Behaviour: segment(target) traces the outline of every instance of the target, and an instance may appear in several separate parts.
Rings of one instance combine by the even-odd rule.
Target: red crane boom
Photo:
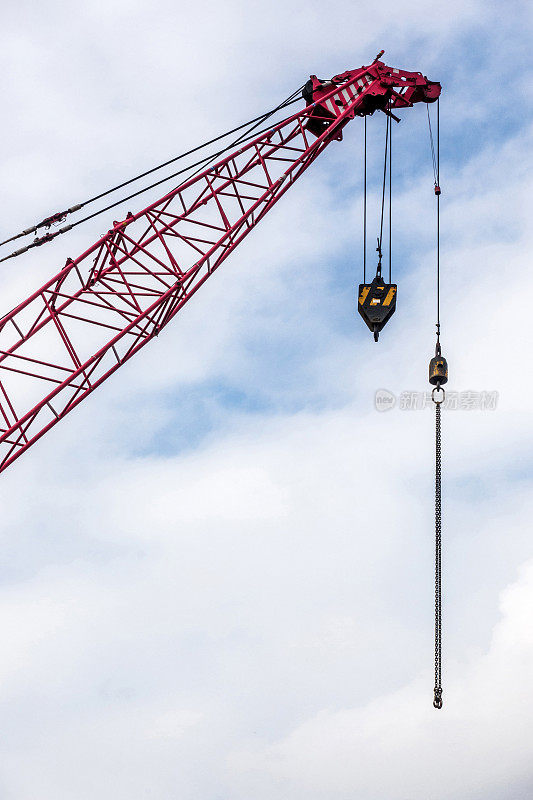
[[[432,102],[440,95],[440,86],[420,74],[393,69],[376,60],[373,64],[321,81],[313,75],[303,91],[308,105],[142,210],[114,223],[112,228],[78,258],[69,260],[55,276],[0,320],[0,468],[1,472],[166,326],[184,305],[332,140],[341,140],[343,128],[353,117],[410,106],[419,101]]]

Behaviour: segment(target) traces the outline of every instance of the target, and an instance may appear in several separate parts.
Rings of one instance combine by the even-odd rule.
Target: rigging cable
[[[432,130],[430,114],[429,109],[429,105],[426,105],[430,142],[432,161],[433,170],[434,174],[435,185],[438,186],[438,167],[433,138],[433,134]],[[437,102],[437,110],[438,108],[438,100]],[[437,122],[437,129],[438,127],[438,120]],[[438,129],[437,134],[438,136]],[[438,116],[438,110],[437,113]]]
[[[389,284],[392,283],[391,275],[392,269],[391,270],[392,256],[392,122],[390,122],[389,127]],[[390,110],[390,100],[389,102],[389,112]]]
[[[437,341],[440,347],[440,196],[441,192],[440,185],[440,102],[438,98],[437,103],[437,166],[436,173],[435,194],[437,198],[437,321],[436,325],[437,331]]]
[[[382,246],[385,198],[386,180],[387,164],[388,148],[390,124],[390,118],[387,114],[386,127],[385,147],[384,160],[383,175],[382,194],[381,209],[380,230],[380,234],[378,238],[378,245],[376,249],[378,253],[378,260],[377,275],[381,277]]]
[[[194,163],[183,169],[147,186],[142,189],[123,198],[75,222],[71,227],[75,227],[125,202],[138,196],[143,193],[160,185],[171,179],[187,172],[195,167],[199,167],[187,177],[188,180],[196,175],[212,163],[219,157],[235,146],[248,140],[269,130],[269,127],[257,132],[252,136],[252,132],[263,122],[279,110],[287,105],[297,102],[299,98],[288,99],[271,111],[261,117],[251,121],[256,123],[250,128],[222,149]],[[297,90],[291,97],[296,93],[301,90]]]
[[[375,276],[367,286],[366,272],[367,194],[367,127],[365,114],[364,137],[363,216],[363,283],[359,285],[358,310],[369,330],[373,333],[375,342],[379,341],[379,333],[395,311],[397,286],[392,283],[392,166],[392,119],[399,121],[391,112],[391,103],[389,99],[382,110],[386,116],[385,139],[379,232],[377,239],[377,245],[378,261]],[[388,181],[388,223],[389,227],[388,236],[388,278],[389,282],[387,285],[382,277],[383,239],[385,219],[385,208],[387,188],[387,168],[389,172]]]
[[[363,284],[366,284],[366,244],[367,222],[367,118],[365,114],[364,119],[364,202],[363,225]]]
[[[48,233],[41,237],[36,239],[29,245],[14,252],[0,260],[0,262],[19,255],[34,247],[39,246],[83,223],[161,184],[198,166],[197,172],[236,145],[251,138],[250,134],[260,125],[280,110],[300,100],[299,93],[303,87],[300,87],[281,103],[271,110],[233,129],[167,161],[91,198],[64,211],[53,215],[45,219],[36,225],[20,233],[1,242],[0,246],[9,242],[36,231],[42,227],[47,227],[64,220],[67,215],[132,183],[187,156],[244,128],[248,128],[243,134],[222,149],[196,162],[113,203],[106,206],[76,222],[66,226],[53,233]],[[259,133],[266,132],[267,128]]]

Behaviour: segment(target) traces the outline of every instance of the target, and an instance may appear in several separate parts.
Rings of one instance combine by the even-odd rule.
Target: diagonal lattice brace
[[[306,108],[287,118],[142,210],[114,223],[111,229],[79,257],[69,261],[53,278],[0,320],[0,472],[8,466],[166,326],[203,284],[328,145],[341,139],[344,126],[355,116],[436,99],[434,86],[419,74],[393,70],[380,63],[346,72],[325,83],[312,78]]]

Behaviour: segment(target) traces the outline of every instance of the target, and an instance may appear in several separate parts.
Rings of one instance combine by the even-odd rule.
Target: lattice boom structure
[[[63,269],[36,292],[0,320],[0,472],[10,464],[168,324],[190,298],[332,140],[342,138],[342,129],[353,116],[412,105],[415,101],[433,102],[441,89],[418,73],[391,70],[379,61],[322,83],[314,75],[304,91],[308,106],[170,192],[149,207],[114,224],[112,229],[77,259],[67,261]]]

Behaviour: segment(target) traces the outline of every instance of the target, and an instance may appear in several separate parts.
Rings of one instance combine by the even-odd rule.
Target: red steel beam
[[[79,257],[68,261],[60,272],[0,320],[0,472],[7,467],[162,330],[332,140],[341,140],[343,127],[354,117],[388,109],[406,107],[418,101],[433,102],[440,94],[440,86],[419,74],[393,70],[377,60],[373,65],[345,72],[330,81],[320,81],[313,75],[306,87],[307,106],[179,186],[143,210],[115,223],[110,230]]]

